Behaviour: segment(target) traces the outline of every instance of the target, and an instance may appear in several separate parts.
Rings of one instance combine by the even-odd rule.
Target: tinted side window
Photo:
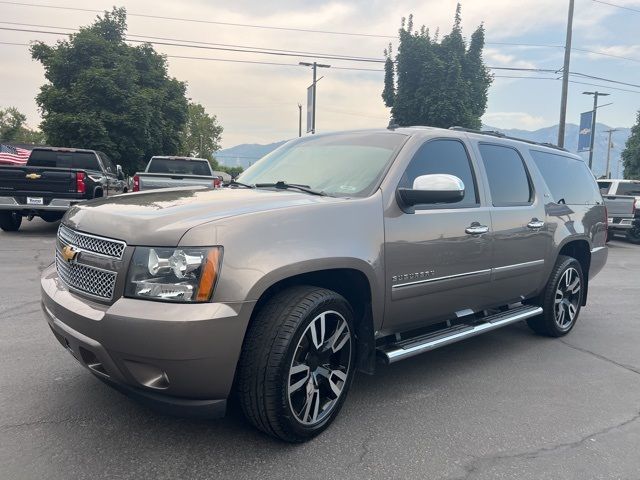
[[[528,175],[523,161],[519,153],[514,148],[489,144],[480,144],[479,149],[487,173],[492,200],[494,206],[529,205],[532,199],[532,193]]]
[[[540,171],[551,193],[554,202],[579,205],[600,203],[602,201],[599,188],[593,175],[584,161],[562,155],[539,151],[531,150],[531,155],[537,167]]]
[[[400,187],[411,188],[416,177],[431,174],[448,174],[456,176],[463,181],[465,188],[465,194],[463,200],[452,204],[447,204],[452,208],[469,207],[478,205],[475,182],[469,158],[463,144],[456,140],[433,140],[422,145],[411,161],[400,182]]]
[[[115,174],[115,167],[109,157],[105,154],[100,152],[99,154],[102,161],[104,167],[106,171],[110,173]]]
[[[606,195],[608,193],[611,186],[611,182],[609,181],[598,181],[598,186],[600,191],[602,195]]]
[[[619,183],[616,194],[621,195],[640,196],[640,183],[632,182],[628,182],[630,183],[624,182],[626,183]]]

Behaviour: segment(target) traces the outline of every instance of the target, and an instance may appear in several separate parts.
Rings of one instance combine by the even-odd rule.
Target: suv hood
[[[290,207],[344,201],[340,198],[315,196],[293,190],[270,190],[237,188],[209,189],[201,187],[188,187],[126,194],[79,204],[71,208],[63,221],[66,225],[81,231],[124,241],[131,245],[176,246],[183,235],[191,228],[201,224],[227,217]]]

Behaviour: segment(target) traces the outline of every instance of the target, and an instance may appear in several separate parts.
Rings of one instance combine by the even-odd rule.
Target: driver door
[[[417,205],[413,211],[399,210],[396,204],[385,213],[386,312],[384,329],[407,330],[482,310],[491,301],[490,290],[492,255],[490,241],[492,225],[489,209],[482,201],[474,166],[466,145],[460,139],[435,139],[424,142],[409,163],[398,187],[411,188],[416,177],[431,174],[451,174],[462,180],[465,186],[464,198],[459,202],[446,204]]]

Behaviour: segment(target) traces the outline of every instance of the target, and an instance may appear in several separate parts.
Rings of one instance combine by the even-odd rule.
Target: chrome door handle
[[[467,234],[474,235],[487,233],[489,231],[489,227],[487,226],[476,224],[472,224],[472,225],[466,228],[465,231]]]
[[[526,225],[530,229],[539,229],[543,227],[545,223],[542,221],[535,219],[534,219]]]

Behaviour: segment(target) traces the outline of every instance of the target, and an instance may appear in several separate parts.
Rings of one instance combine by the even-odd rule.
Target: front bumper
[[[172,413],[217,417],[224,414],[226,399],[230,393],[245,332],[254,302],[227,303],[179,304],[124,298],[117,299],[111,306],[86,299],[70,292],[59,279],[54,265],[50,265],[41,276],[42,306],[47,321],[57,339],[82,365],[104,381],[137,398]]]
[[[72,206],[83,201],[81,200],[53,198],[47,203],[42,205],[21,203],[13,197],[0,196],[0,210],[23,211],[52,211],[65,212]]]

